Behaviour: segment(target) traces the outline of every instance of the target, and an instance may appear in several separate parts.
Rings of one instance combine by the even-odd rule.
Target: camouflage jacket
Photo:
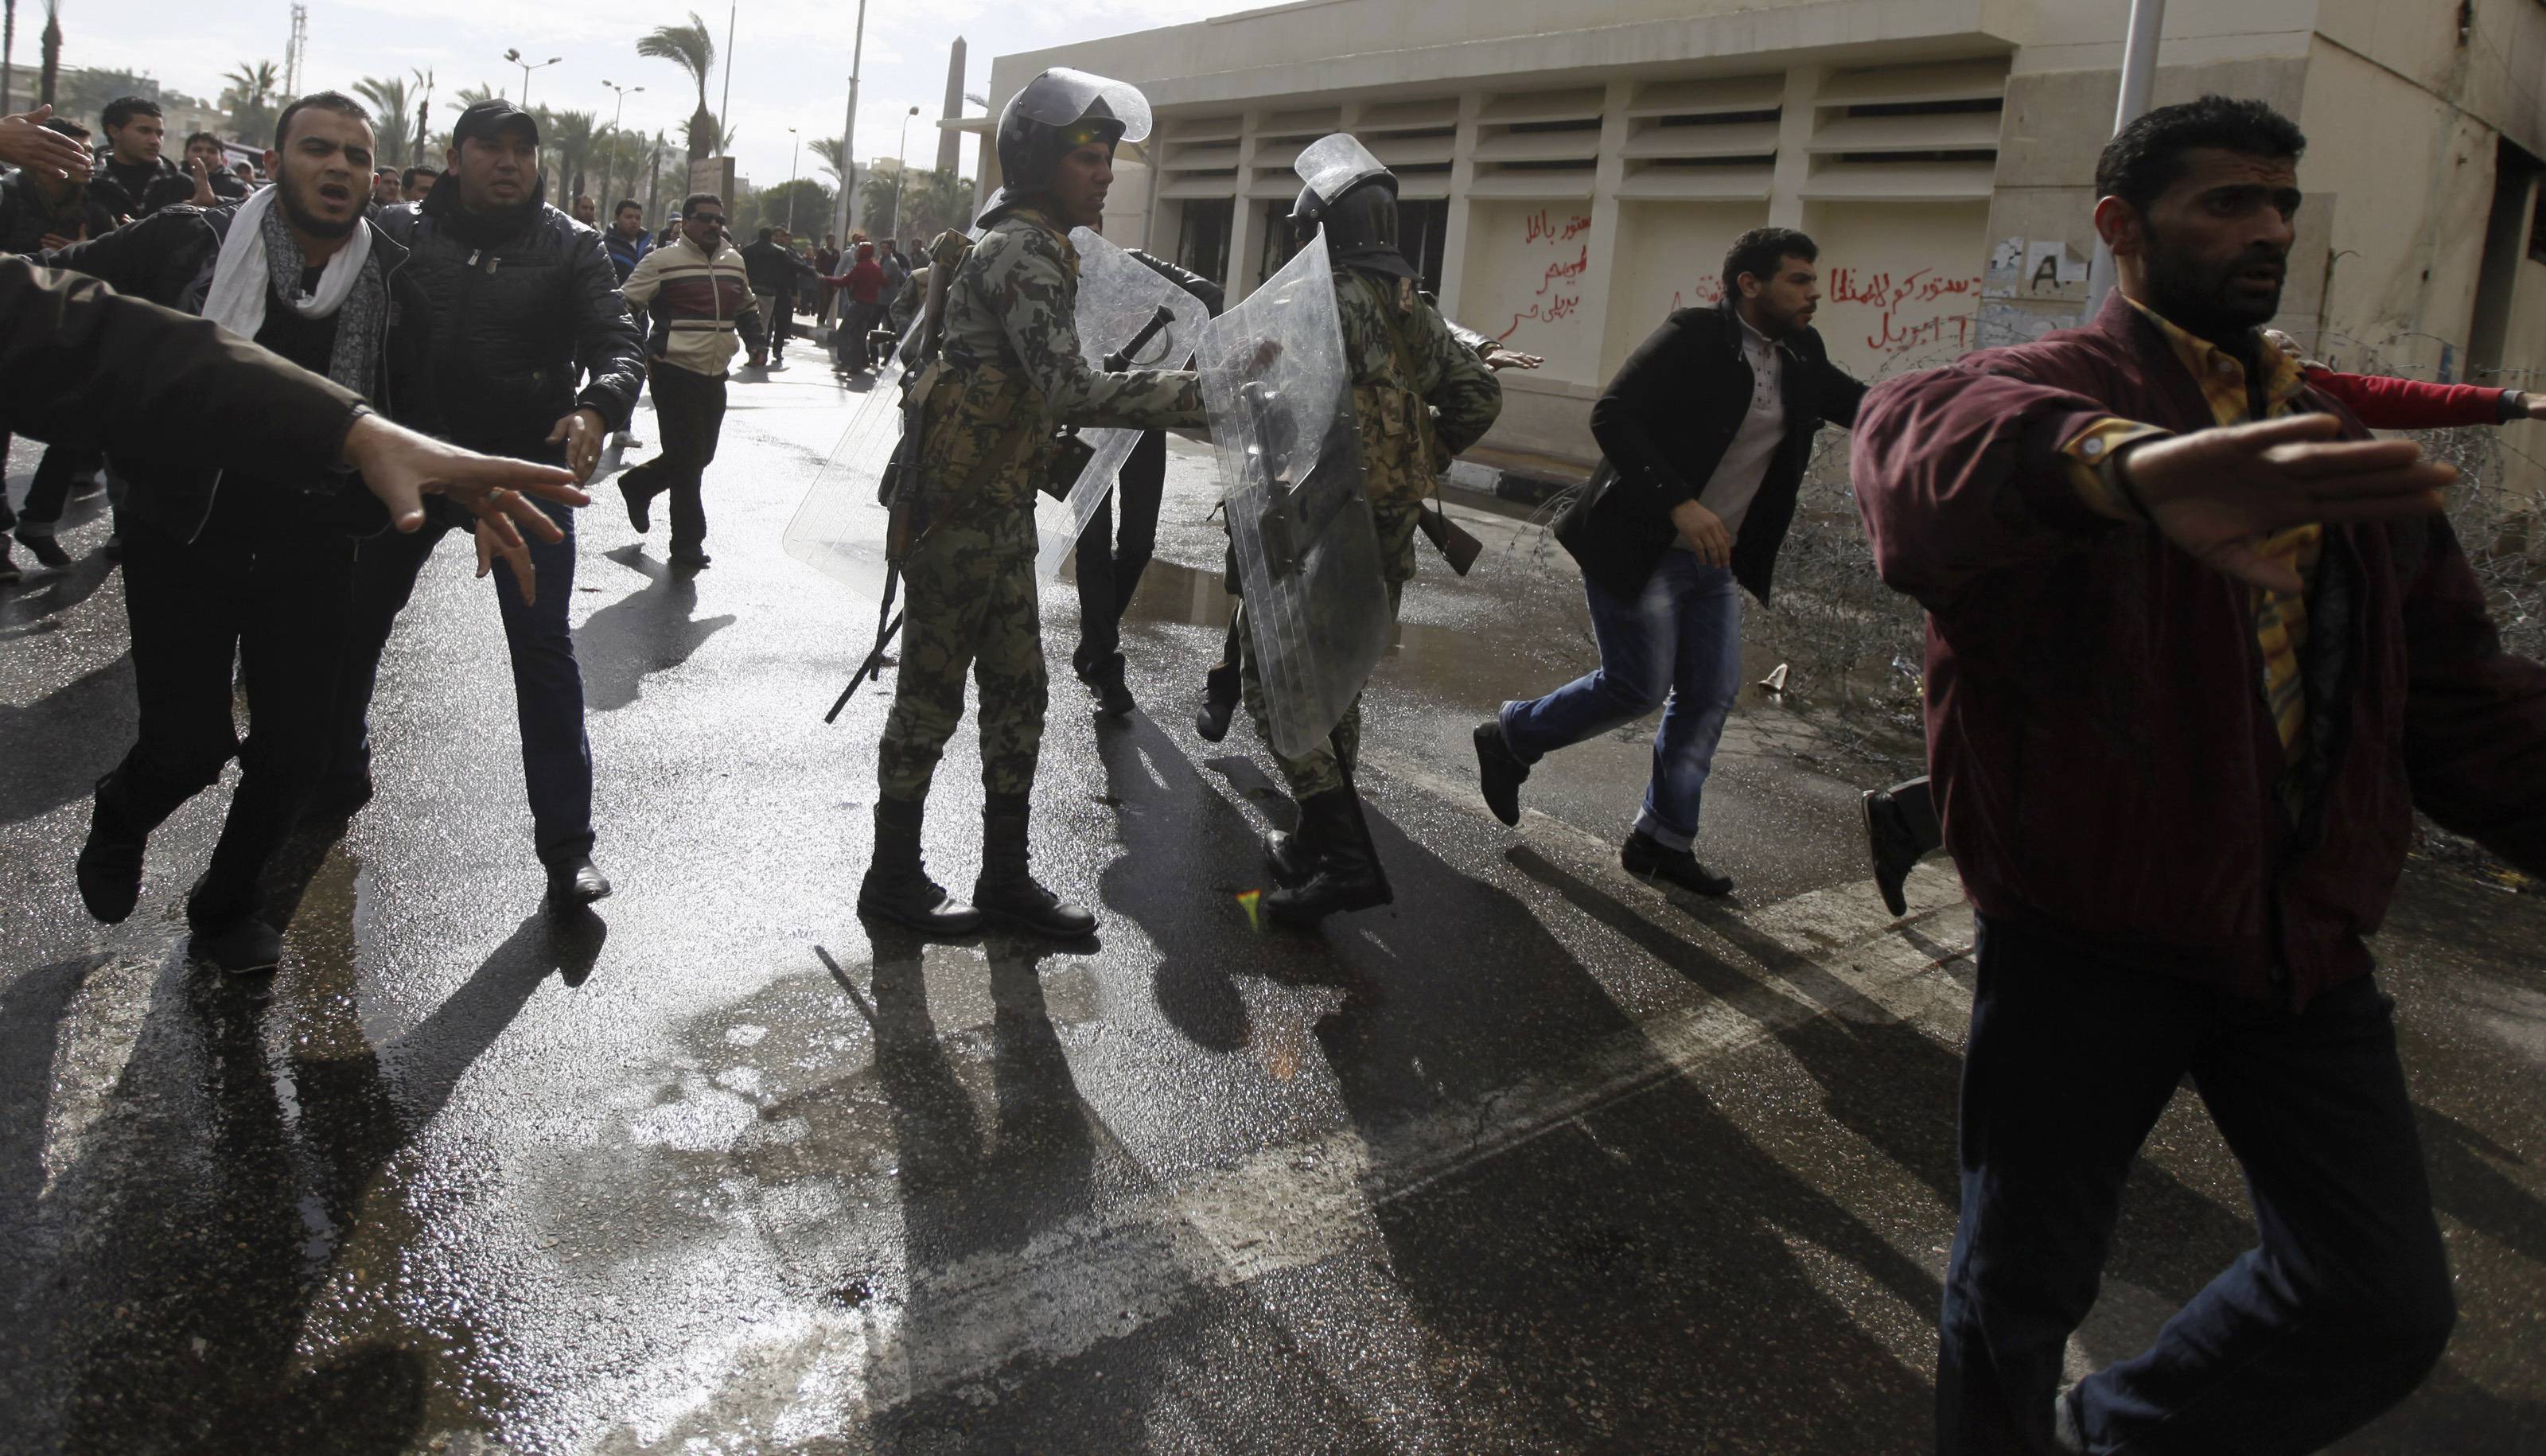
[[[1498,415],[1502,398],[1499,384],[1475,347],[1462,342],[1437,310],[1411,289],[1358,270],[1338,269],[1334,281],[1346,358],[1353,372],[1355,404],[1363,444],[1364,468],[1375,503],[1427,493],[1434,473],[1485,434]]]
[[[927,388],[927,440],[920,464],[925,499],[932,513],[978,505],[1029,509],[1061,425],[1155,428],[1201,427],[1206,417],[1196,377],[1190,372],[1100,373],[1083,359],[1075,326],[1077,254],[1062,231],[1037,212],[1019,209],[994,221],[964,260],[948,293],[943,353]]]

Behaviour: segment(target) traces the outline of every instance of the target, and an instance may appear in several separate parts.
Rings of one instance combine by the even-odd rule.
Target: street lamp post
[[[920,109],[915,105],[910,107],[901,124],[896,155],[896,168],[891,221],[885,236],[890,238],[897,235],[899,230],[898,208],[906,178],[906,148],[907,127],[909,119],[918,115]]]
[[[793,237],[794,209],[798,198],[793,189],[801,161],[801,139],[798,135],[798,128],[791,127],[786,128],[793,139],[791,146],[791,170],[788,188],[789,203],[786,229]]]
[[[518,48],[508,48],[504,53],[504,59],[522,68],[524,72],[524,95],[520,104],[526,110],[528,105],[528,93],[531,71],[559,63],[561,57],[551,57],[545,61],[533,62],[524,60]]]
[[[618,137],[621,132],[621,119],[623,114],[626,94],[644,92],[644,86],[621,86],[605,78],[601,84],[617,93],[617,101],[614,108],[614,118],[611,128],[612,149],[615,153]],[[610,191],[605,174],[604,191]],[[634,179],[630,191],[634,191]]]

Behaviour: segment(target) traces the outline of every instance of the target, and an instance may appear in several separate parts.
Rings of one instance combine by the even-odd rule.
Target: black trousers
[[[2143,1142],[2186,1076],[2244,1169],[2258,1241],[2178,1311],[2147,1349],[2099,1370],[2078,1386],[2074,1409],[2088,1450],[2282,1455],[2317,1451],[2403,1399],[2439,1359],[2455,1318],[2449,1278],[2388,999],[2366,976],[2322,992],[2303,1009],[2241,1000],[2075,934],[1980,917],[1976,989],[1960,1096],[1961,1212],[1945,1286],[1938,1376],[1938,1450],[1946,1456],[2028,1456],[2047,1448],[2068,1339],[2093,1306],[2127,1178]]]
[[[355,550],[353,539],[307,522],[243,482],[225,487],[209,522],[192,544],[140,519],[127,525],[123,570],[139,714],[137,741],[98,789],[102,812],[129,832],[147,832],[216,779],[233,754],[240,760],[241,777],[210,865],[188,899],[189,920],[199,928],[214,929],[259,912],[258,883],[265,864],[294,826],[324,762],[348,613]],[[232,715],[234,659],[243,671],[250,728],[243,743],[235,734]]]
[[[1164,432],[1146,432],[1119,471],[1117,488],[1092,517],[1076,547],[1075,566],[1080,615],[1080,640],[1073,653],[1073,668],[1084,674],[1120,654],[1120,622],[1153,555],[1162,496],[1165,460]],[[1122,525],[1117,535],[1113,514],[1119,498]]]
[[[704,471],[715,460],[727,400],[726,380],[721,374],[708,377],[669,363],[656,364],[650,374],[662,441],[658,457],[624,473],[618,481],[623,491],[642,500],[666,494],[670,497],[670,545],[675,555],[701,552],[707,531],[702,496]]]
[[[22,512],[13,512],[0,491],[0,531],[22,526],[30,536],[49,535],[65,510],[75,478],[103,466],[103,454],[56,444],[47,447],[37,468]],[[0,462],[5,462],[11,437],[0,433]]]

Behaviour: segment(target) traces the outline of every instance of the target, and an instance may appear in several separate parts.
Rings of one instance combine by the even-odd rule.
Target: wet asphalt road
[[[1509,832],[1476,803],[1467,730],[1500,696],[1548,689],[1590,660],[1577,586],[1533,530],[1470,513],[1490,553],[1465,583],[1428,559],[1369,707],[1367,779],[1398,903],[1302,937],[1255,934],[1237,895],[1263,884],[1252,836],[1287,813],[1250,731],[1203,744],[1188,717],[1224,621],[1208,458],[1178,446],[1159,551],[1126,637],[1144,714],[1105,725],[1075,683],[1056,682],[1037,800],[1040,871],[1106,920],[1099,945],[918,944],[854,916],[886,691],[819,720],[873,631],[871,611],[780,553],[779,533],[840,424],[839,396],[807,350],[795,370],[740,384],[711,483],[713,569],[686,581],[604,501],[585,515],[574,610],[598,775],[599,857],[620,891],[588,917],[542,913],[494,600],[447,544],[393,640],[377,714],[381,795],[341,837],[310,833],[276,879],[299,902],[279,976],[229,983],[183,960],[181,897],[215,833],[225,789],[191,804],[155,839],[142,908],[119,928],[88,922],[70,881],[88,785],[127,744],[132,712],[119,582],[97,557],[99,499],[75,504],[77,567],[0,594],[0,1447],[10,1451],[1917,1451],[1928,1441],[1935,1310],[1954,1209],[1952,1112],[1971,928],[1945,873],[1920,871],[1911,920],[1887,925],[1858,859],[1853,769],[1797,762],[1811,735],[1776,708],[1744,701],[1711,786],[1704,855],[1742,879],[1735,903],[1699,904],[1627,880],[1613,859],[1646,766],[1640,731],[1588,743],[1541,768]],[[2419,865],[2383,944],[2465,1316],[2440,1374],[2345,1452],[2500,1452],[2546,1449],[2546,1141],[2534,1103],[2546,1058],[2546,901]],[[2101,1305],[2072,1350],[2077,1372],[2131,1350],[2249,1241],[2236,1170],[2189,1096],[2178,1099],[2134,1177]],[[960,890],[975,866],[978,759],[969,730],[952,744],[928,825],[931,864]],[[1046,594],[1047,652],[1065,661],[1076,612],[1065,582]]]

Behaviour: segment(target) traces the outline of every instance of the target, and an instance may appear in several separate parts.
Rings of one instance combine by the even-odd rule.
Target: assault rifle
[[[929,277],[918,335],[912,356],[903,363],[900,436],[880,481],[879,501],[888,511],[886,570],[876,641],[869,654],[825,715],[824,723],[834,723],[861,684],[877,675],[904,618],[893,610],[903,564],[926,529],[915,520],[919,506],[916,461],[924,434],[926,397],[934,384],[943,335],[946,299],[960,255],[948,257],[948,250],[932,244]]]

